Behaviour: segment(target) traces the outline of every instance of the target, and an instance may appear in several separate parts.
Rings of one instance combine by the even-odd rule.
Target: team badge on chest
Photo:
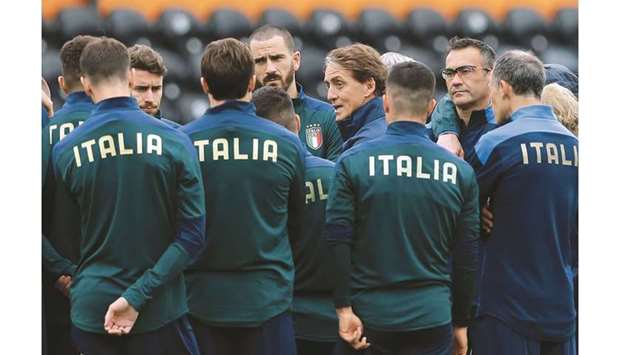
[[[306,126],[306,142],[308,147],[314,150],[318,150],[322,146],[323,140],[322,132],[320,124],[313,124]]]

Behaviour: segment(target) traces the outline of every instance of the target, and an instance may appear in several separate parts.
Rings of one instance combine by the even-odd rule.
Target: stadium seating
[[[162,54],[168,68],[162,108],[164,115],[176,120],[192,120],[204,111],[206,100],[199,84],[201,54],[208,42],[225,37],[246,38],[258,26],[269,23],[287,28],[294,35],[296,44],[302,51],[302,66],[297,76],[308,94],[324,98],[326,91],[322,82],[324,58],[329,50],[358,41],[372,45],[380,51],[397,51],[426,63],[437,75],[437,97],[445,93],[445,84],[440,75],[448,39],[454,35],[475,37],[487,41],[501,53],[510,49],[532,49],[545,63],[560,63],[578,73],[578,14],[575,0],[549,0],[539,6],[532,0],[515,1],[461,0],[418,0],[414,3],[391,0],[376,1],[366,0],[330,0],[294,2],[282,0],[258,0],[249,4],[240,0],[217,1],[167,0],[101,0],[95,5],[88,5],[89,1],[69,0],[44,0],[42,25],[43,75],[52,87],[54,101],[59,107],[64,97],[57,89],[56,78],[60,71],[58,52],[63,43],[77,34],[110,35],[128,44],[141,43],[151,45]]]

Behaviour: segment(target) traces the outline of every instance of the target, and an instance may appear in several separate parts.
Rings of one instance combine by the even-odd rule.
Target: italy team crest
[[[306,142],[308,147],[314,150],[318,150],[322,146],[323,140],[322,132],[320,124],[313,124],[306,127]]]

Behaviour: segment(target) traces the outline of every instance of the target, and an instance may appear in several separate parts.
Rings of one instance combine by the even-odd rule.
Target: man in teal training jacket
[[[371,354],[449,354],[454,341],[458,355],[467,351],[467,328],[471,320],[470,312],[475,290],[475,274],[478,266],[479,222],[478,187],[473,169],[465,162],[434,143],[428,138],[425,123],[428,114],[432,109],[435,78],[426,65],[414,61],[393,66],[388,76],[384,106],[389,125],[385,135],[359,144],[344,153],[336,164],[336,172],[327,203],[326,222],[327,236],[338,267],[333,277],[337,280],[335,299],[339,324],[341,354],[370,347]]]
[[[86,355],[108,354],[198,354],[195,339],[185,315],[188,311],[182,270],[204,249],[204,196],[197,157],[187,136],[142,112],[134,98],[130,97],[129,80],[129,57],[126,46],[116,40],[103,37],[88,44],[80,56],[81,79],[84,89],[96,104],[90,118],[56,145],[51,153],[55,183],[59,184],[59,190],[78,205],[80,211],[65,222],[79,224],[81,232],[80,257],[70,292],[71,304],[72,338],[79,350]]]

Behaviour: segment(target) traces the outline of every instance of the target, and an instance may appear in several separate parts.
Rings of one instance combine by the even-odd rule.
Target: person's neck
[[[533,96],[514,96],[511,101],[510,104],[511,112],[514,112],[524,107],[534,105],[540,105],[542,104],[541,99]]]
[[[217,107],[223,104],[228,101],[232,101],[230,100],[221,100],[215,99],[210,93],[208,96],[209,104],[211,108]],[[247,91],[246,95],[240,98],[234,100],[246,102],[250,103],[251,99],[252,93]]]
[[[295,79],[294,77],[292,82],[289,86],[287,90],[287,93],[291,99],[294,99],[298,97],[299,95]]]
[[[459,117],[464,123],[466,127],[468,126],[471,118],[471,114],[475,111],[485,110],[489,105],[490,101],[490,97],[485,98],[485,99],[478,102],[471,106],[466,108],[462,108],[456,105],[456,110]]]
[[[101,101],[111,98],[120,97],[130,97],[130,89],[128,84],[119,83],[115,85],[101,85],[97,87],[93,87],[91,97],[94,103],[98,103]]]
[[[406,115],[395,113],[394,115],[394,119],[389,118],[391,117],[386,117],[386,121],[387,120],[389,124],[396,122],[413,122],[418,123],[424,125],[426,124],[427,116]]]
[[[67,90],[63,90],[66,96],[67,96],[74,93],[80,92],[84,92],[85,90],[82,85],[78,85],[80,86],[76,86]]]

